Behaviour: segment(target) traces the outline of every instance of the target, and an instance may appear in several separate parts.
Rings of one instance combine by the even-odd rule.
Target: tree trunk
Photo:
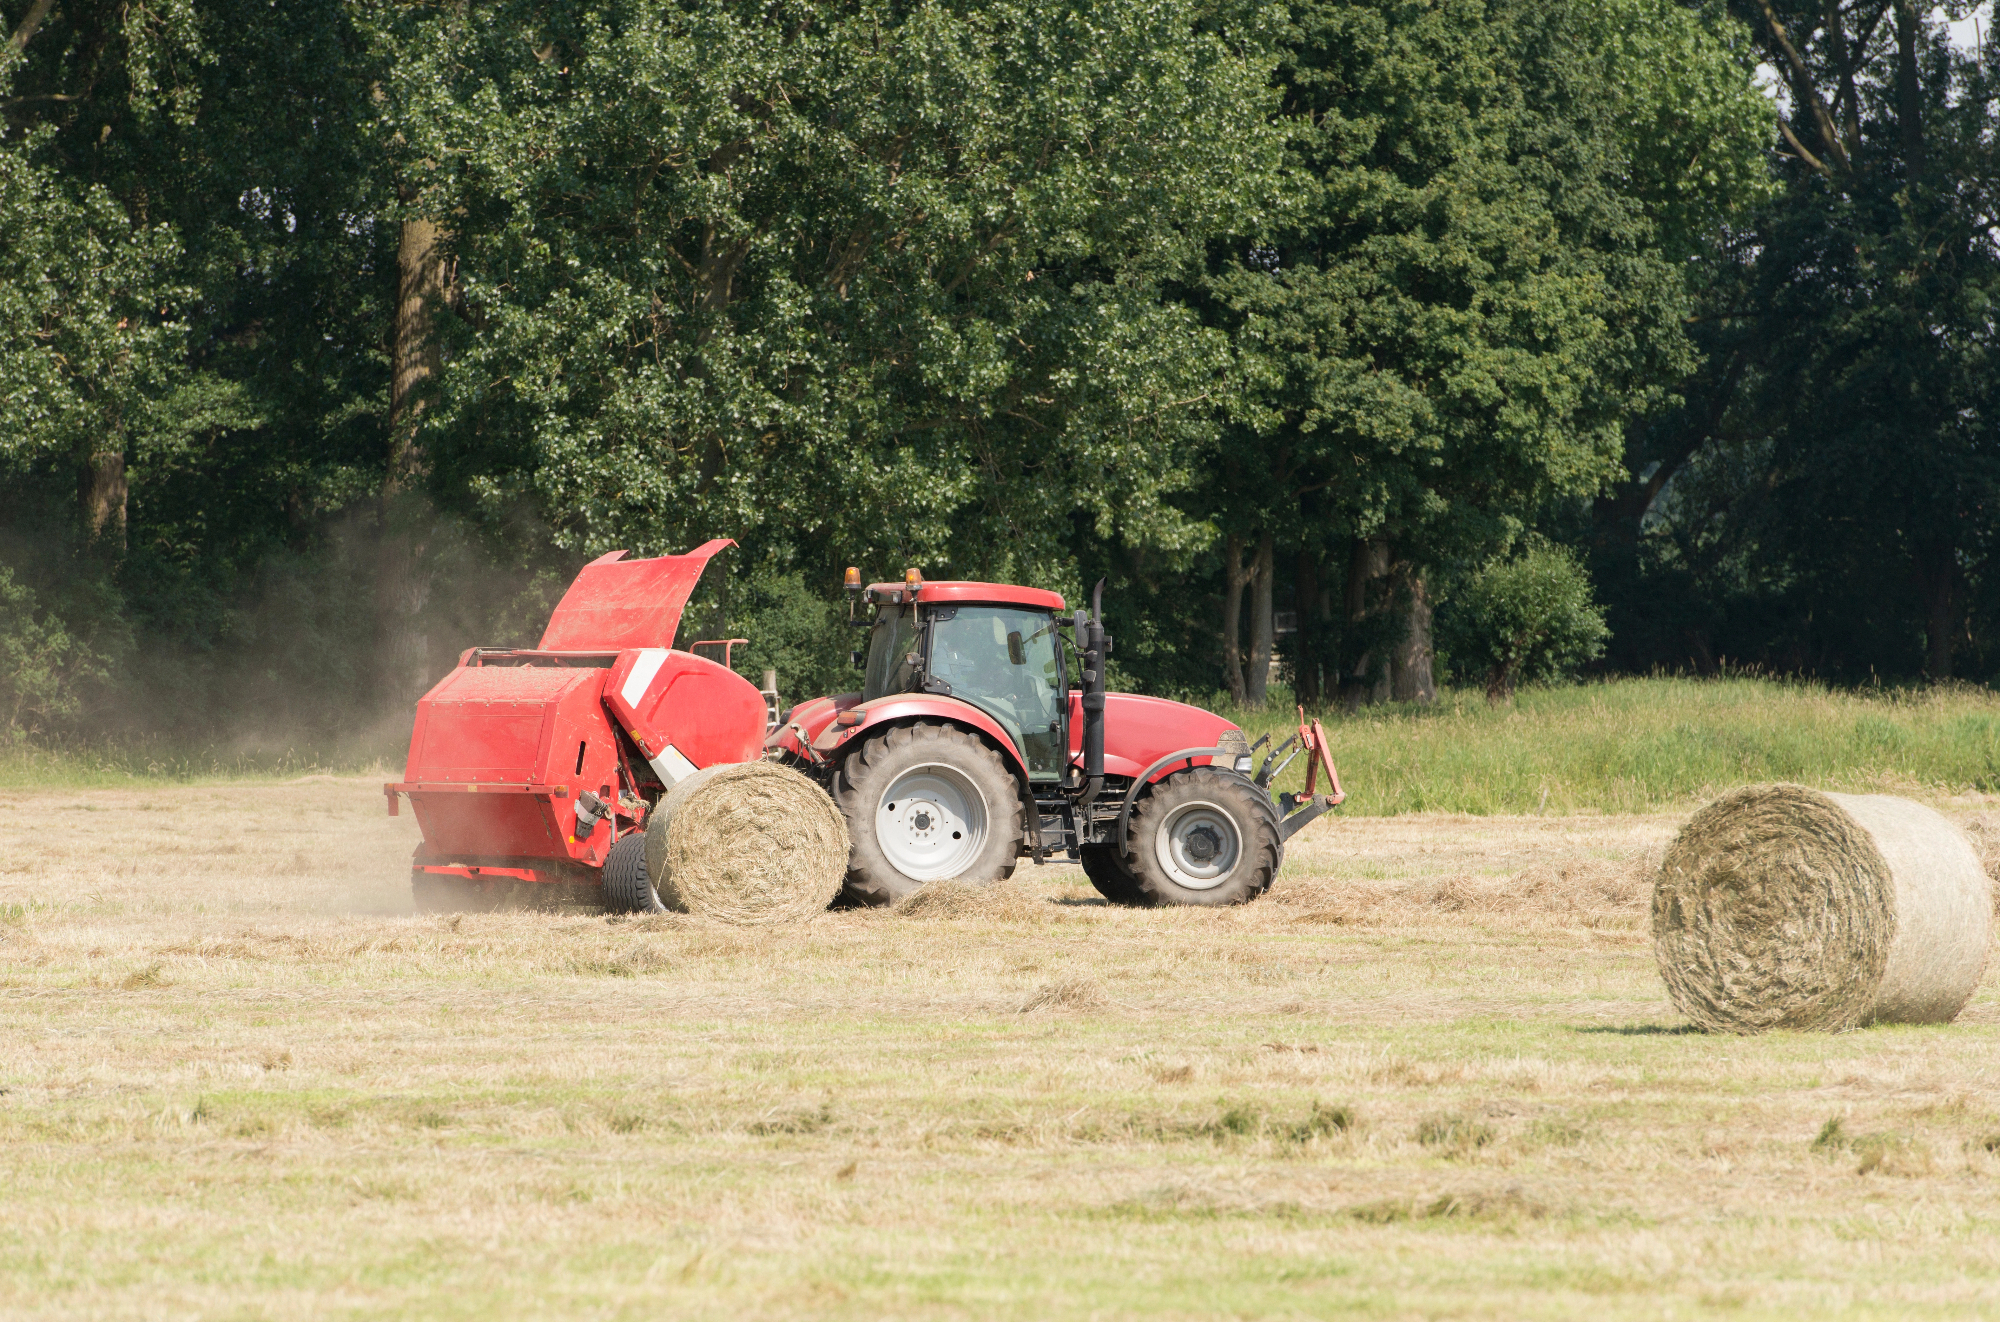
[[[126,530],[128,491],[125,457],[121,449],[92,447],[79,475],[80,511],[90,545],[120,558],[126,550]]]
[[[1318,557],[1309,544],[1302,543],[1296,558],[1294,591],[1298,629],[1293,640],[1294,692],[1298,704],[1316,708],[1323,699],[1319,649],[1320,595]]]
[[[1919,552],[1917,584],[1924,611],[1926,642],[1926,672],[1933,682],[1952,677],[1954,636],[1959,622],[1956,608],[1956,550],[1950,547],[1938,547]]]
[[[1436,700],[1432,637],[1432,611],[1422,574],[1406,562],[1398,566],[1399,589],[1396,601],[1403,618],[1390,659],[1391,696],[1395,701],[1429,704]]]
[[[1358,637],[1376,614],[1377,583],[1390,573],[1389,546],[1385,536],[1353,541],[1345,601],[1347,622]],[[1345,709],[1351,713],[1363,705],[1385,702],[1390,698],[1389,674],[1379,648],[1372,644],[1362,650],[1343,679],[1342,696]]]
[[[439,355],[435,332],[435,311],[444,299],[439,225],[432,220],[407,220],[401,226],[398,253],[398,293],[395,317],[389,425],[390,455],[384,495],[394,496],[409,488],[418,474],[419,464],[415,438],[417,425],[427,400],[426,391],[438,371]]]
[[[393,330],[387,464],[382,487],[383,529],[380,543],[377,606],[385,700],[402,703],[419,696],[431,683],[427,610],[432,587],[425,556],[430,518],[419,488],[423,465],[417,441],[418,426],[440,363],[434,316],[444,297],[440,228],[434,220],[403,221],[399,238],[396,312]]]
[[[1274,536],[1267,530],[1260,537],[1250,576],[1251,602],[1251,647],[1249,673],[1246,677],[1246,701],[1250,708],[1261,708],[1266,704],[1268,683],[1275,647],[1273,604],[1274,582]]]
[[[1917,45],[1922,29],[1922,19],[1914,0],[1896,0],[1897,76],[1897,114],[1905,162],[1905,181],[1915,182],[1925,170],[1925,137],[1922,110],[1922,92],[1919,76]]]
[[[1243,565],[1241,534],[1229,533],[1225,543],[1225,568],[1226,582],[1222,624],[1225,679],[1233,701],[1241,706],[1246,700],[1240,636],[1242,596],[1248,577]]]

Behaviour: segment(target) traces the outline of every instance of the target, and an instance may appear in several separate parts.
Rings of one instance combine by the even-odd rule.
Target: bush
[[[104,659],[70,632],[60,618],[39,606],[32,590],[16,581],[11,570],[0,565],[0,738],[42,732],[53,726],[70,720],[80,712],[82,686],[106,678]]]
[[[1488,702],[1509,702],[1518,682],[1552,680],[1571,674],[1578,665],[1601,655],[1609,634],[1602,611],[1594,602],[1589,576],[1574,552],[1532,536],[1515,557],[1494,557],[1466,578],[1452,595],[1439,623],[1442,641],[1456,664],[1468,672],[1483,672]]]

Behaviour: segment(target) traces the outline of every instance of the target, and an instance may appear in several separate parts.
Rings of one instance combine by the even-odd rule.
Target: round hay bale
[[[1666,853],[1655,881],[1651,920],[1657,963],[1675,1005],[1701,1028],[1742,1034],[1781,1029],[1838,1031],[1876,1022],[1934,1023],[1951,1021],[1970,999],[1985,969],[1994,917],[1991,884],[1966,839],[1938,812],[1892,796],[1835,794],[1783,784],[1745,787],[1696,812]]]
[[[712,766],[679,781],[656,807],[647,825],[646,854],[648,873],[664,906],[673,910],[737,925],[762,925],[800,921],[826,909],[841,889],[848,864],[849,838],[842,816],[824,791],[796,771],[765,761]]]

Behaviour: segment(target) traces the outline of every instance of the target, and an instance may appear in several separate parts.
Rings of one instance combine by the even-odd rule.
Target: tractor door
[[[1032,781],[1058,781],[1065,774],[1068,704],[1055,616],[1050,612],[1003,605],[946,605],[926,608],[926,675],[949,686],[949,695],[979,708],[995,719],[1015,742]]]

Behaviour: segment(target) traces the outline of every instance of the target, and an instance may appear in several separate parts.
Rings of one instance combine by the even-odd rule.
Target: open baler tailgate
[[[419,701],[404,781],[385,785],[391,814],[407,795],[425,837],[413,863],[417,873],[544,881],[589,877],[604,866],[615,842],[643,826],[651,803],[670,785],[702,767],[757,758],[763,741],[767,709],[758,689],[726,666],[670,648],[687,601],[710,558],[732,542],[715,539],[686,555],[627,561],[619,551],[584,566],[565,594],[536,649],[474,648]]]
[[[685,555],[625,561],[623,551],[611,552],[582,568],[553,613],[537,651],[617,652],[638,648],[671,648],[684,607],[709,560],[734,541],[717,538]]]

